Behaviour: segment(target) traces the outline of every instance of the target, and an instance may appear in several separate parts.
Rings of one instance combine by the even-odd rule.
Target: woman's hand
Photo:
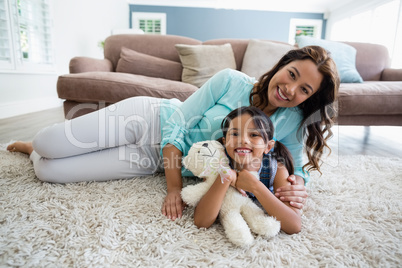
[[[306,202],[306,200],[308,196],[306,189],[304,185],[304,179],[298,176],[292,175],[288,176],[288,181],[292,184],[290,185],[281,187],[276,190],[275,196],[279,198],[282,201],[286,202],[286,201],[290,202],[290,205],[294,207],[302,210]]]
[[[181,218],[185,207],[185,205],[181,197],[181,192],[180,190],[177,190],[169,192],[165,198],[164,202],[162,206],[162,214],[166,216],[168,218],[172,220],[174,220],[177,218]]]

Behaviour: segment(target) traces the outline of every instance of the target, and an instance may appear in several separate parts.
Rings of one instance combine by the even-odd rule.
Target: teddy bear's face
[[[228,164],[228,159],[226,156],[223,145],[217,141],[212,140],[208,141],[204,141],[193,144],[189,151],[188,155],[183,159],[183,163],[185,167],[189,170],[196,176],[200,176],[200,174],[205,174],[206,170],[213,172],[218,170],[220,166],[224,164],[226,167]]]

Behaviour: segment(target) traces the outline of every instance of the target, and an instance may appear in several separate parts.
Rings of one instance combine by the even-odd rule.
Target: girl
[[[194,216],[194,221],[197,227],[210,227],[217,217],[219,213],[225,193],[231,185],[237,188],[242,192],[244,190],[253,198],[257,199],[269,215],[273,216],[280,221],[282,230],[290,234],[299,232],[301,228],[301,214],[299,210],[293,207],[287,202],[280,201],[274,194],[278,188],[290,184],[287,180],[289,174],[293,174],[293,160],[290,153],[286,147],[279,142],[275,142],[273,137],[274,129],[272,122],[260,109],[253,107],[241,107],[229,113],[222,123],[223,136],[222,141],[224,145],[232,167],[236,172],[230,172],[231,176],[222,182],[220,175],[209,190],[200,201],[195,209]]]
[[[336,98],[339,85],[339,80],[334,61],[322,47],[312,46],[290,51],[280,59],[274,68],[262,76],[259,82],[238,71],[227,69],[217,73],[183,103],[176,99],[162,99],[147,97],[135,97],[124,100],[101,110],[46,128],[36,135],[32,143],[17,142],[8,146],[8,150],[30,154],[37,177],[44,181],[63,183],[93,180],[99,181],[147,175],[164,171],[167,183],[167,195],[162,206],[162,213],[173,220],[181,216],[184,206],[180,195],[182,187],[182,175],[191,175],[182,172],[181,156],[186,155],[193,142],[222,138],[220,127],[222,119],[231,111],[242,106],[256,106],[269,116],[276,126],[275,137],[287,146],[295,160],[295,172],[289,178],[293,185],[277,189],[277,193],[292,205],[301,209],[307,194],[303,183],[309,179],[303,168],[319,169],[319,162],[323,149],[326,145],[325,132],[330,134],[331,116],[328,112]],[[304,166],[303,153],[303,144],[305,140],[308,162]],[[310,121],[314,112],[318,112],[318,117]]]

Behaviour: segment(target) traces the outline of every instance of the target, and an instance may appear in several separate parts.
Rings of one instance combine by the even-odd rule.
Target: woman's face
[[[268,96],[269,102],[268,109],[272,110],[281,107],[296,107],[314,94],[318,90],[324,76],[319,72],[317,67],[313,61],[307,59],[305,60],[300,60],[294,61],[282,67],[272,78],[268,87]]]

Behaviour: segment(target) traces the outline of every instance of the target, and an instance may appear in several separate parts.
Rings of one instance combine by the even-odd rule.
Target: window
[[[291,44],[295,44],[295,37],[300,35],[313,37],[317,38],[321,38],[322,32],[322,20],[304,19],[291,19],[290,22],[289,37],[289,41],[287,41]]]
[[[373,5],[363,9],[358,9],[357,11],[340,18],[333,22],[330,34],[330,39],[333,40],[342,41],[363,42],[380,44],[386,46],[392,59],[392,67],[397,68],[402,68],[402,41],[400,37],[402,30],[402,15],[401,0],[393,0],[377,5]]]
[[[51,26],[49,0],[0,0],[0,30],[1,34],[0,41],[0,69],[5,70],[28,71],[48,71],[53,70],[53,62],[54,64]]]
[[[156,13],[136,12],[132,12],[132,28],[137,29],[141,29],[146,34],[157,34],[162,35],[166,34],[166,13]]]
[[[10,28],[8,6],[6,0],[0,0],[0,68],[5,69],[9,69],[12,67],[13,63],[13,58],[11,54],[12,50],[11,49],[12,46],[11,41],[11,33]]]

